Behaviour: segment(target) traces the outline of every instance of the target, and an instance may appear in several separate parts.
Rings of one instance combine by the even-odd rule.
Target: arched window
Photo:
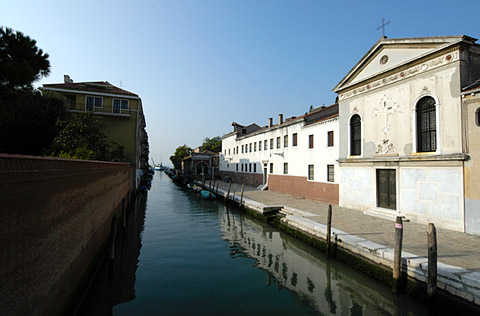
[[[361,155],[361,120],[360,115],[356,114],[351,117],[350,122],[350,155],[354,156],[355,155]]]
[[[437,150],[436,141],[437,137],[436,132],[436,115],[435,100],[431,97],[427,96],[420,99],[417,104],[416,109],[417,135],[417,152],[432,152]]]

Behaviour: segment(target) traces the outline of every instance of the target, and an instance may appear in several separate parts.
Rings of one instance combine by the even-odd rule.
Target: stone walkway
[[[361,211],[336,206],[332,206],[332,227],[345,232],[388,247],[394,248],[394,221],[365,214]],[[463,233],[445,229],[437,228],[438,262],[474,271],[480,272],[480,237],[473,236]],[[323,203],[281,193],[269,191],[260,191],[253,187],[245,187],[244,197],[266,205],[281,205],[312,214],[298,214],[310,220],[326,225],[328,205]],[[403,232],[403,250],[421,257],[427,257],[427,225],[410,222],[405,222]],[[231,184],[231,195],[235,190],[235,195],[239,197],[241,190],[241,184]],[[228,183],[220,182],[219,189],[227,191]]]

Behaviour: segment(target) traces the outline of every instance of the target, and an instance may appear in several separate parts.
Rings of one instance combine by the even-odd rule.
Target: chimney
[[[278,119],[279,125],[283,123],[283,114],[279,114],[278,117]]]
[[[273,124],[273,118],[269,118],[268,121],[269,119],[268,127],[271,128]]]
[[[70,77],[69,75],[64,75],[64,83],[73,83],[73,81]]]

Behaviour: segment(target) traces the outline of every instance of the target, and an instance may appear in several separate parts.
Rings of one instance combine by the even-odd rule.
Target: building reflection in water
[[[371,280],[365,276],[331,259],[329,260],[320,252],[277,230],[268,225],[244,216],[240,213],[225,208],[225,212],[219,212],[222,237],[229,244],[231,258],[248,257],[255,259],[255,266],[266,272],[267,286],[274,284],[279,288],[287,288],[298,303],[308,308],[313,309],[315,314],[360,315],[405,315],[410,313],[415,314],[419,311],[409,310],[408,304],[402,304],[403,297],[392,295],[387,287]]]
[[[117,231],[115,246],[115,252],[113,261],[107,257],[102,264],[92,285],[85,297],[76,314],[80,316],[93,315],[113,315],[113,306],[130,301],[135,299],[135,278],[141,246],[141,234],[144,228],[147,193],[140,193],[131,207],[128,211],[124,223]]]

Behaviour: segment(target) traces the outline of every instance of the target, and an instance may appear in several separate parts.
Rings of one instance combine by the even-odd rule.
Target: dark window
[[[308,180],[314,180],[314,165],[308,165]]]
[[[350,155],[360,155],[361,153],[361,120],[359,115],[355,113],[350,120]]]
[[[268,148],[268,140],[264,140],[264,150],[267,150]]]
[[[327,181],[330,182],[334,182],[334,165],[327,165]]]
[[[239,152],[239,149],[237,145],[236,147],[236,154],[240,153]]]
[[[309,135],[309,148],[314,148],[314,135]]]
[[[329,131],[328,133],[327,146],[330,147],[334,146],[334,139],[333,135],[334,137],[333,131]]]
[[[417,152],[431,152],[436,150],[436,117],[435,100],[431,97],[424,97],[418,101],[416,109],[417,119]]]
[[[114,99],[113,102],[113,113],[121,113],[121,108],[120,103],[121,105],[121,100],[117,99]]]
[[[228,155],[232,154],[231,153],[230,147],[228,150]]]
[[[271,138],[270,141],[270,149],[273,149],[274,148],[273,143],[273,138]]]
[[[377,183],[377,206],[379,207],[391,209],[396,209],[396,171],[393,169],[376,169]]]
[[[284,163],[284,168],[283,172],[286,176],[288,173],[288,163]]]
[[[259,141],[258,143],[259,151],[263,150],[262,149],[262,141]]]
[[[238,173],[238,162],[236,165],[236,170]]]
[[[242,134],[246,134],[246,129],[242,129]]]
[[[475,113],[475,121],[477,126],[480,126],[480,108],[477,108],[477,109]]]
[[[250,162],[249,165],[249,172],[252,172],[252,166]]]
[[[129,108],[128,104],[128,100],[121,100],[121,108],[123,109],[127,109]]]
[[[270,173],[273,173],[273,163],[270,163]]]
[[[241,153],[244,153],[244,145],[242,145],[241,148]]]
[[[245,165],[241,164],[241,169],[242,173],[244,170],[244,166]]]
[[[284,147],[288,147],[288,135],[285,135],[284,138]]]
[[[277,137],[276,142],[276,147],[279,148],[281,147],[281,137]]]
[[[255,141],[254,146],[254,152],[258,151],[257,150],[257,144]]]
[[[294,133],[292,136],[292,146],[297,146],[297,133]]]
[[[250,143],[249,146],[249,152],[252,152],[252,143]]]
[[[97,97],[87,96],[86,99],[86,110],[89,111],[93,111],[94,107],[97,108],[102,108],[103,99],[101,97]]]
[[[253,172],[257,173],[256,172],[256,168],[257,170],[256,165],[256,163],[254,163],[253,166],[254,167]]]
[[[75,109],[76,105],[76,96],[74,95],[70,95],[66,96],[68,103],[70,109]]]

